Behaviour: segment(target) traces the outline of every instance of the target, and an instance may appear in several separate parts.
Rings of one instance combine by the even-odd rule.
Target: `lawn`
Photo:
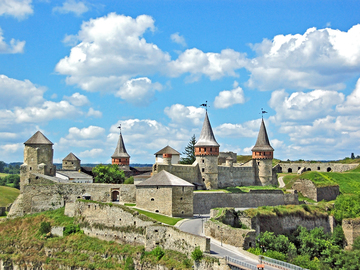
[[[0,186],[0,206],[6,206],[10,203],[13,203],[18,196],[20,192],[20,190],[10,187],[4,186]]]
[[[181,218],[176,218],[167,216],[154,213],[142,210],[136,208],[132,208],[135,210],[139,212],[139,213],[149,217],[163,223],[170,225],[174,225],[179,221],[183,219]]]
[[[0,173],[0,177],[4,177],[9,175],[10,174],[4,173]]]
[[[125,206],[132,207],[137,205],[133,203],[124,203]]]

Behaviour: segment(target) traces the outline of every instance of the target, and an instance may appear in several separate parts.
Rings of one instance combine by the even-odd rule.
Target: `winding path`
[[[283,180],[283,176],[282,176],[278,178],[279,188],[281,188],[285,187],[285,184]]]

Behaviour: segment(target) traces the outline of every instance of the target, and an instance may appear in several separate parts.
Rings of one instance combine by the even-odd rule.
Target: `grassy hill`
[[[15,200],[18,196],[20,192],[20,190],[13,188],[5,186],[0,186],[0,206],[5,206],[15,201]]]
[[[307,179],[313,181],[316,186],[319,187],[328,186],[332,186],[338,184],[342,194],[360,194],[360,169],[359,167],[351,171],[341,173],[337,172],[306,172],[300,175],[294,174],[283,174],[284,178],[283,179],[285,183],[287,188],[291,188],[292,184],[298,179]]]
[[[10,175],[5,173],[0,173],[0,177],[4,177]]]

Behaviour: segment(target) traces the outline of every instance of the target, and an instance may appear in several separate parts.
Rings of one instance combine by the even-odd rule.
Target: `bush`
[[[124,184],[134,184],[134,179],[132,176],[128,178],[124,181]]]
[[[165,253],[163,249],[159,246],[156,247],[156,248],[152,250],[152,254],[159,260],[163,257]]]
[[[64,232],[64,236],[68,236],[69,235],[80,231],[79,225],[70,224],[70,225],[65,226]]]
[[[49,233],[51,231],[51,227],[50,222],[42,222],[40,225],[39,233],[42,235],[45,234]]]
[[[123,269],[128,270],[132,270],[136,269],[134,267],[134,263],[132,258],[131,257],[127,257],[125,261],[125,268]]]
[[[191,260],[187,258],[188,259],[184,259],[183,261],[183,265],[188,268],[190,268],[192,265],[192,261]]]
[[[191,254],[191,258],[195,261],[199,261],[201,260],[203,256],[203,252],[200,249],[200,247],[196,247],[194,251]]]

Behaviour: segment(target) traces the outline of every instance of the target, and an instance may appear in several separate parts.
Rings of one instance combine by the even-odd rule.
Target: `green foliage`
[[[39,234],[41,235],[49,233],[51,231],[51,227],[50,222],[44,222],[46,221],[42,222],[41,222],[39,230]]]
[[[68,224],[70,225],[65,226],[64,231],[64,236],[68,236],[68,235],[76,233],[80,231],[80,229],[79,225],[72,224]]]
[[[331,237],[331,242],[332,240],[333,245],[340,246],[338,247],[344,248],[345,238],[345,236],[341,225],[339,225],[335,227],[333,233]]]
[[[294,244],[289,241],[288,237],[284,235],[280,235],[276,236],[273,232],[265,232],[260,234],[257,238],[257,242],[256,246],[262,250],[264,252],[274,251],[285,254],[285,256],[292,257],[296,254],[296,248]],[[279,255],[275,253],[273,253],[277,256]]]
[[[156,260],[160,260],[163,257],[165,253],[163,249],[159,246],[156,247],[156,248],[152,250],[152,254],[158,259]]]
[[[187,258],[183,260],[183,265],[188,268],[190,268],[192,265],[192,261],[189,259]]]
[[[360,252],[360,236],[356,238],[355,239],[352,246],[352,250],[359,250]]]
[[[347,195],[342,195],[338,196],[336,200],[335,199],[334,209],[333,213],[335,218],[338,222],[340,222],[345,218],[353,218],[360,217],[360,194],[356,195],[351,195],[353,196]]]
[[[13,187],[17,189],[20,189],[20,176],[17,174],[11,174],[3,177],[0,177],[0,186],[6,186]]]
[[[185,155],[185,158],[181,158],[179,162],[181,164],[193,164],[196,159],[195,156],[195,148],[196,140],[195,133],[191,138],[188,144],[185,148],[185,151],[181,154]]]
[[[132,176],[128,178],[124,181],[124,184],[134,184],[134,179]]]
[[[135,208],[132,209],[134,209],[139,212],[139,213],[151,218],[162,223],[164,223],[170,225],[174,225],[179,221],[183,219],[181,218],[175,218],[162,215],[146,211]]]
[[[200,261],[203,257],[203,253],[200,249],[200,247],[196,247],[194,251],[191,254],[191,258],[195,261]]]
[[[125,179],[125,175],[123,171],[120,170],[118,165],[114,164],[102,165],[104,164],[100,164],[95,167],[94,167],[92,171],[94,175],[94,182],[97,183],[109,183],[120,184],[124,183]]]
[[[123,269],[128,270],[133,270],[135,269],[133,259],[131,257],[127,257],[125,261],[125,268]]]

